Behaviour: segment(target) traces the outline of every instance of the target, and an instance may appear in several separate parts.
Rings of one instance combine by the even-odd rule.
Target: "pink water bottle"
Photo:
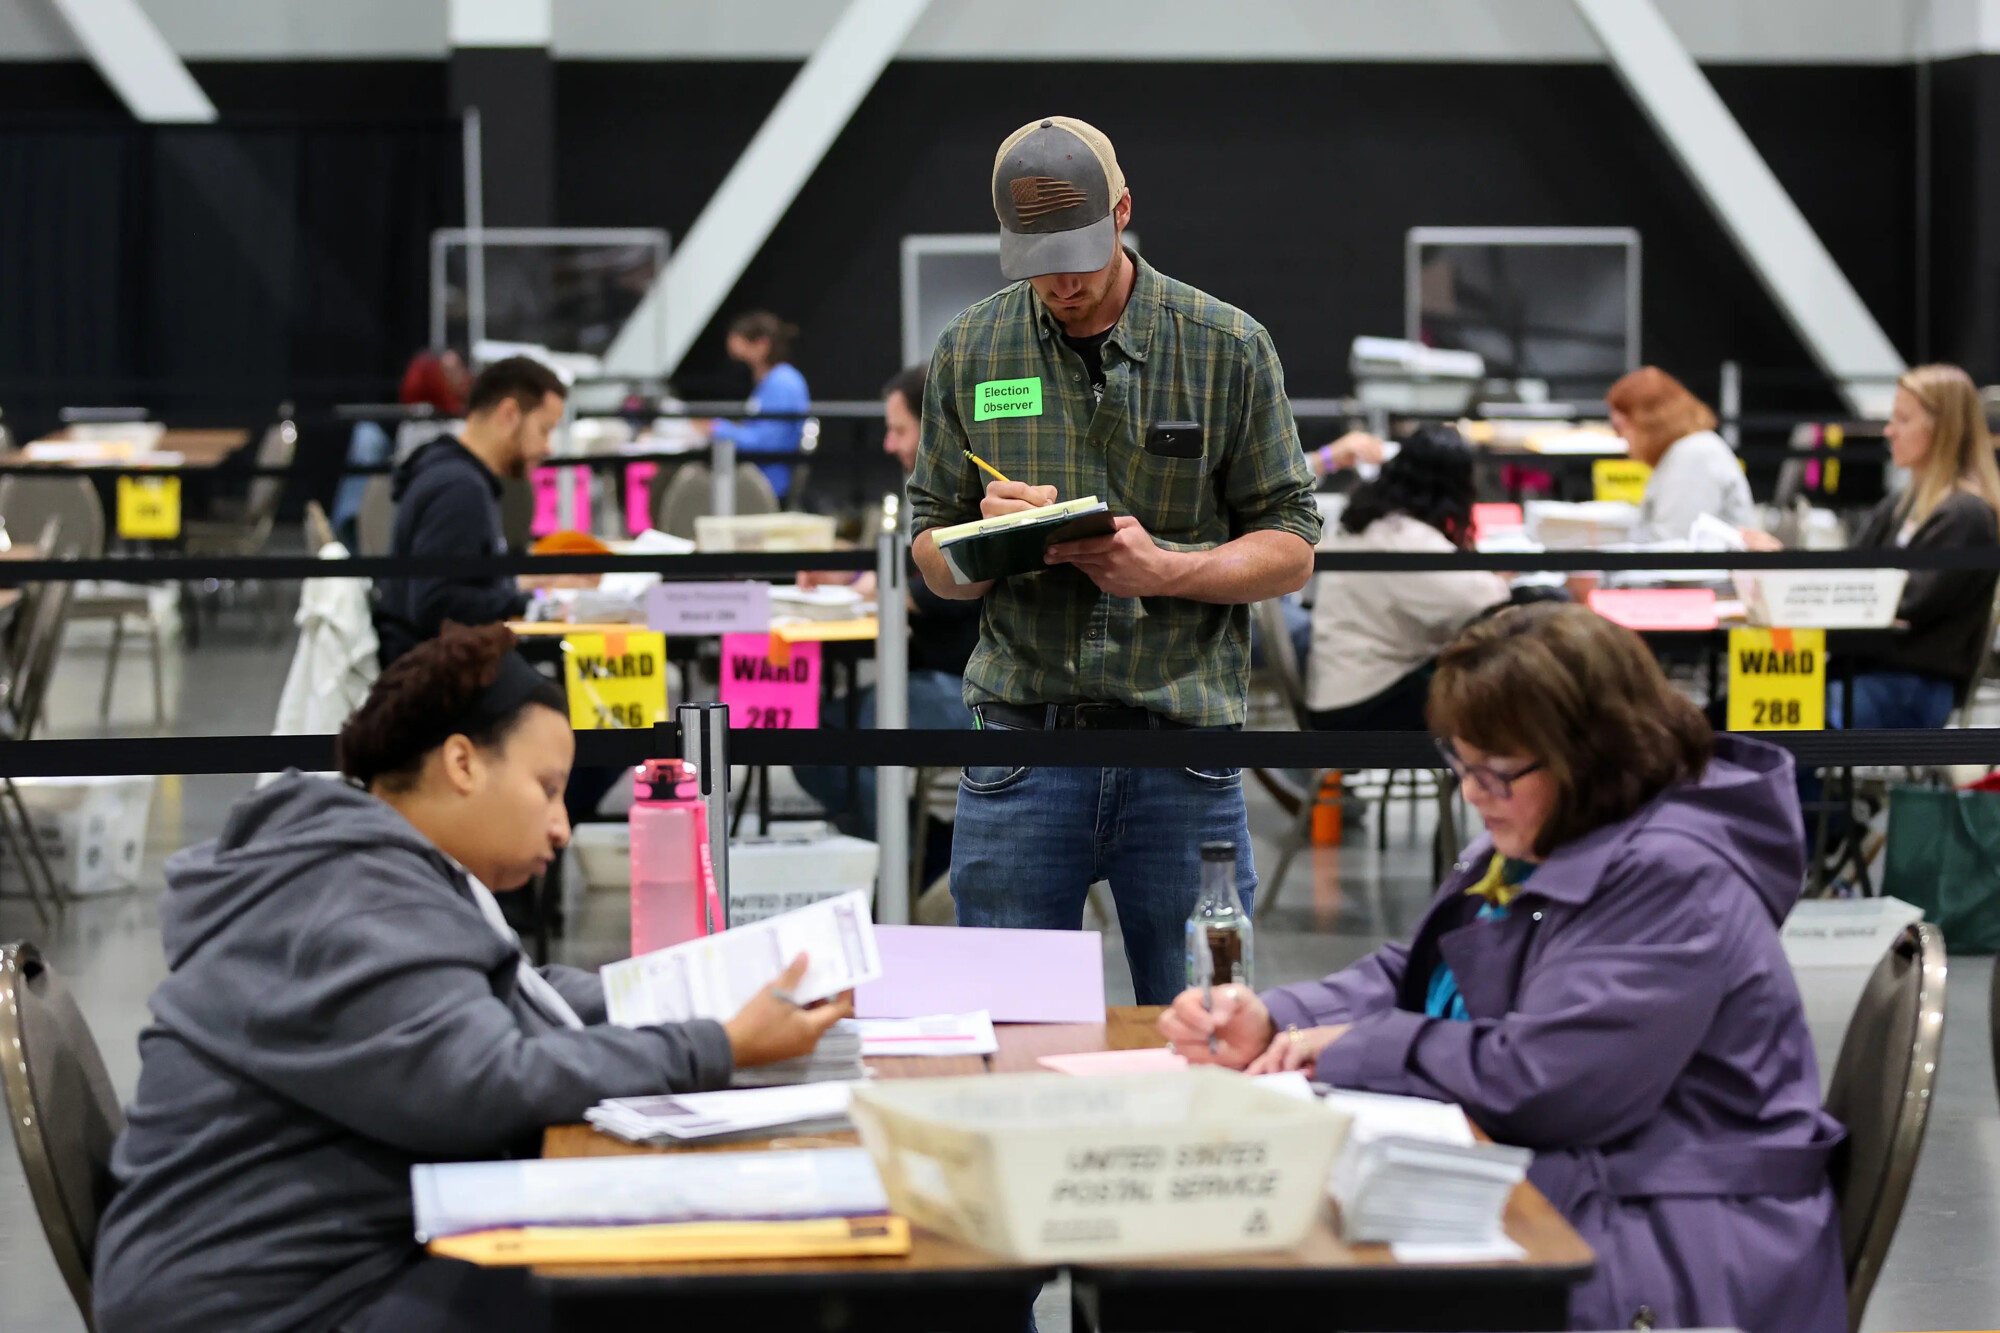
[[[634,955],[653,951],[724,929],[710,861],[705,807],[699,796],[694,769],[681,759],[649,760],[635,772],[635,800],[629,815],[631,870],[631,942]]]

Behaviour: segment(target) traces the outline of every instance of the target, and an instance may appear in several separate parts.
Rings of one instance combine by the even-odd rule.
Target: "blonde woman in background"
[[[1967,372],[1953,365],[1935,364],[1916,367],[1901,376],[1885,432],[1894,465],[1911,471],[1911,485],[1877,504],[1853,540],[1852,549],[1989,548],[2000,544],[2000,473],[1977,389]],[[1909,627],[1888,652],[1855,663],[1852,722],[1843,719],[1839,690],[1829,693],[1829,718],[1836,727],[1912,729],[1941,727],[1963,696],[1983,652],[1998,574],[1992,570],[1911,570],[1895,615]],[[1757,529],[1744,532],[1751,550],[1781,550],[1783,544]]]
[[[1717,420],[1712,410],[1670,374],[1649,365],[1620,378],[1606,395],[1614,431],[1627,442],[1629,456],[1652,467],[1633,540],[1645,542],[1684,540],[1697,518],[1705,512],[1738,529],[1756,521],[1749,485],[1733,449],[1714,431]]]
[[[1970,376],[1957,366],[1939,364],[1916,367],[1900,378],[1886,431],[1894,463],[1913,473],[1905,492],[1887,498],[1874,509],[1853,542],[1854,548],[1990,548],[2000,545],[2000,475],[1978,392]],[[1855,665],[1852,726],[1859,729],[1941,727],[1959,701],[1982,654],[1995,592],[1995,570],[1911,570],[1896,615],[1910,627],[1887,653]],[[1837,712],[1837,690],[1829,706]]]

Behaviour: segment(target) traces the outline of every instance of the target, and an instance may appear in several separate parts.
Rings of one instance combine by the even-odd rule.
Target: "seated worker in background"
[[[470,373],[459,353],[451,348],[439,353],[425,349],[414,355],[399,386],[398,402],[406,406],[428,405],[434,415],[427,421],[404,421],[403,428],[413,428],[439,421],[456,419],[463,413],[465,397],[471,382]],[[353,552],[358,552],[358,518],[370,479],[365,476],[343,476],[336,493],[331,519],[337,537]],[[377,421],[360,421],[352,430],[346,462],[351,466],[375,466],[388,462],[397,450],[387,431]]]
[[[1381,438],[1362,430],[1350,430],[1330,443],[1308,453],[1308,461],[1315,478],[1324,478],[1344,470],[1368,466],[1379,466],[1385,461],[1386,447]]]
[[[1629,456],[1651,467],[1633,540],[1644,542],[1685,541],[1695,520],[1705,512],[1737,529],[1757,521],[1749,486],[1736,454],[1715,431],[1716,415],[1669,373],[1648,365],[1617,380],[1606,395],[1614,431],[1627,442]]]
[[[567,389],[552,369],[530,358],[512,356],[482,370],[470,388],[463,436],[436,439],[410,455],[394,474],[395,513],[391,554],[397,557],[490,556],[506,553],[500,502],[503,477],[523,478],[551,455],[551,433],[563,416]],[[435,636],[447,621],[468,625],[488,624],[521,616],[529,599],[519,580],[495,575],[451,578],[432,576],[378,580],[375,613],[380,662],[385,668],[416,645]]]
[[[102,1333],[337,1329],[350,1333],[541,1328],[524,1273],[425,1258],[414,1241],[409,1170],[414,1163],[534,1154],[544,1126],[575,1121],[602,1098],[728,1087],[734,1069],[802,1055],[852,1006],[848,998],[802,1010],[781,997],[803,974],[803,957],[731,1021],[612,1028],[597,976],[566,967],[531,969],[488,891],[514,889],[561,852],[570,832],[560,799],[575,747],[561,694],[518,655],[504,626],[450,627],[388,668],[339,734],[340,782],[293,772],[236,804],[219,839],[173,857],[159,915],[171,973],[150,999],[154,1023],[140,1036],[141,1079],[112,1161],[115,1194],[103,1215],[95,1257],[96,1328]]]
[[[908,581],[908,727],[917,730],[971,729],[974,718],[963,699],[963,674],[979,635],[980,603],[941,598],[919,577]],[[847,768],[810,767],[794,770],[801,787],[836,814],[836,823],[842,832],[869,839],[874,838],[876,776],[874,768],[856,768],[857,787],[850,799]],[[885,451],[897,459],[906,479],[914,469],[927,367],[920,364],[904,369],[883,388]],[[797,578],[802,589],[848,581],[866,598],[876,595],[876,575],[872,572],[802,571]],[[871,730],[875,724],[875,692],[872,686],[865,690],[858,706],[858,727]],[[948,858],[949,824],[933,825],[946,842],[934,852]],[[838,725],[844,715],[822,712],[822,725]]]
[[[1851,543],[1854,549],[1992,548],[2000,544],[2000,473],[1979,393],[1970,376],[1957,366],[1936,364],[1916,367],[1899,378],[1890,419],[1884,427],[1894,465],[1911,471],[1911,485],[1879,502]],[[1989,570],[1910,570],[1895,616],[1909,627],[1883,655],[1853,663],[1851,724],[1843,717],[1843,690],[1828,689],[1828,714],[1831,725],[1869,729],[1941,728],[1962,699],[1985,652],[1997,576]],[[1745,534],[1753,550],[1783,549],[1777,540],[1755,529]]]
[[[728,357],[749,367],[755,386],[746,408],[753,418],[766,413],[793,414],[777,420],[716,420],[710,423],[710,437],[732,440],[741,456],[797,451],[803,434],[803,414],[810,410],[810,396],[805,378],[788,360],[799,329],[767,311],[753,311],[736,317],[725,340]],[[759,465],[781,503],[787,497],[794,471],[790,462]]]
[[[1236,987],[1180,996],[1158,1026],[1184,1057],[1260,1072],[1297,1068],[1338,1087],[1456,1102],[1493,1139],[1536,1151],[1529,1177],[1592,1246],[1598,1266],[1570,1299],[1571,1328],[1704,1327],[1844,1333],[1847,1323],[1840,1219],[1826,1164],[1844,1132],[1822,1109],[1813,1046],[1778,930],[1799,895],[1804,861],[1791,756],[1766,742],[1712,733],[1695,707],[1672,689],[1639,637],[1577,605],[1543,604],[1505,609],[1470,630],[1441,656],[1429,707],[1440,747],[1486,827],[1437,894],[1408,944],[1391,944],[1331,977],[1255,995]]]
[[[1510,599],[1508,582],[1496,573],[1469,570],[1425,573],[1328,572],[1319,575],[1312,615],[1312,647],[1307,666],[1307,699],[1314,728],[1332,730],[1421,730],[1435,656],[1478,616]],[[1472,546],[1473,455],[1453,427],[1427,424],[1408,437],[1377,477],[1354,490],[1338,524],[1326,531],[1317,549],[1341,552],[1451,552]]]

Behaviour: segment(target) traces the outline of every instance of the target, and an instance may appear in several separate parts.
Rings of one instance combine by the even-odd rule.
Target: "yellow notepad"
[[[879,1216],[772,1222],[746,1222],[584,1227],[537,1227],[498,1229],[445,1237],[429,1243],[430,1253],[486,1266],[577,1263],[625,1263],[832,1257],[902,1256],[911,1252],[910,1226],[901,1216]]]

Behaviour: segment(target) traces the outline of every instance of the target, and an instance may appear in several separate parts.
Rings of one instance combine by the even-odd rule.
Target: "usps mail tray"
[[[1092,1077],[1040,1074],[886,1081],[856,1086],[850,1110],[895,1211],[914,1223],[1020,1261],[1056,1262],[1219,1253],[1291,1247],[1301,1241],[1324,1205],[1326,1179],[1351,1122],[1344,1113],[1279,1093],[1232,1072],[1203,1068],[1180,1072]]]

